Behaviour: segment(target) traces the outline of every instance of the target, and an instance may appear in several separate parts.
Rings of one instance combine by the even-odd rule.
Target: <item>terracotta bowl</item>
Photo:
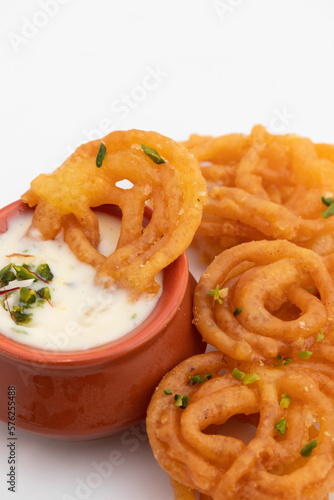
[[[141,325],[119,340],[82,352],[55,352],[32,348],[11,340],[0,334],[0,419],[8,423],[8,408],[4,402],[8,400],[8,386],[16,386],[16,427],[55,439],[72,440],[86,440],[109,435],[144,418],[149,401],[154,389],[164,374],[186,357],[203,352],[206,346],[192,323],[192,297],[195,284],[194,278],[189,274],[187,258],[185,253],[164,270],[163,292],[153,312]],[[0,210],[0,233],[7,231],[7,220],[15,214],[29,210],[20,200]]]

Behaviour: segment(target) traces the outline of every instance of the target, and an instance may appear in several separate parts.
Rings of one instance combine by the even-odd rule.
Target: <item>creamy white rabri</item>
[[[7,337],[16,341],[33,347],[55,351],[82,351],[108,343],[125,335],[145,320],[153,310],[160,296],[161,292],[154,298],[143,296],[134,302],[130,301],[126,290],[117,288],[107,290],[95,285],[94,280],[96,272],[94,268],[79,261],[64,242],[61,234],[54,240],[44,240],[26,235],[32,219],[31,213],[18,215],[10,219],[7,232],[0,235],[0,269],[11,263],[22,266],[23,263],[37,265],[47,263],[54,276],[51,282],[45,284],[39,280],[38,284],[29,282],[29,287],[37,290],[44,286],[49,288],[51,295],[50,302],[44,301],[43,306],[31,307],[32,319],[27,325],[16,324],[4,307],[0,304],[0,332]],[[101,242],[98,249],[103,255],[109,255],[115,249],[120,231],[121,222],[118,218],[102,213],[98,213],[101,236]],[[155,278],[162,286],[162,272]],[[14,301],[9,294],[8,299],[9,309]],[[2,292],[0,299],[8,305]],[[23,254],[22,258],[12,254]],[[10,288],[10,282],[5,288]]]

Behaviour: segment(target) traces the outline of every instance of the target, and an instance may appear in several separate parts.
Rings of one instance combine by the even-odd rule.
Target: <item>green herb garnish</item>
[[[317,439],[314,439],[308,443],[301,449],[300,454],[304,457],[309,457],[312,453],[313,449],[317,446]]]
[[[27,287],[21,287],[19,292],[20,302],[21,302],[27,305],[34,304],[32,303],[36,302],[37,295],[36,291]]]
[[[282,358],[279,352],[276,358],[277,364],[276,362],[274,366],[278,366],[287,365],[291,363],[292,359],[292,357],[286,357],[282,359]]]
[[[308,350],[299,352],[298,357],[302,359],[309,360],[313,353],[310,351],[306,351]]]
[[[170,388],[168,388],[164,390],[164,393],[167,395],[172,395],[172,392]]]
[[[36,280],[36,276],[28,270],[25,266],[21,266],[13,264],[12,265],[12,266],[16,272],[16,279],[21,280],[33,279]]]
[[[46,263],[42,264],[41,264],[37,267],[36,274],[42,278],[49,282],[52,281],[53,277],[54,277],[52,273],[48,264]]]
[[[274,428],[278,434],[284,435],[286,430],[286,419],[284,418],[282,418],[278,420],[275,425]]]
[[[142,144],[140,144],[143,151],[153,162],[157,164],[161,164],[165,163],[165,160],[163,160],[156,150],[148,146],[141,143]]]
[[[326,205],[326,206],[330,206],[333,202],[334,204],[334,198],[330,197],[326,197],[322,196],[321,199],[322,203]]]
[[[0,270],[0,282],[5,288],[0,291],[1,295],[5,294],[5,300],[0,301],[4,309],[8,311],[13,321],[18,324],[26,324],[32,320],[32,313],[27,310],[42,304],[46,299],[50,304],[51,296],[50,291],[48,287],[44,287],[38,290],[33,289],[28,286],[18,286],[15,282],[15,280],[28,283],[41,281],[45,282],[52,279],[53,275],[48,264],[41,264],[37,269],[35,273],[33,270],[34,266],[25,264],[21,265],[17,265],[13,262]],[[16,302],[10,310],[9,305],[7,298],[9,293],[15,293]]]
[[[24,312],[25,310],[24,306],[21,306],[15,305],[10,312],[12,318],[15,322],[17,324],[21,325],[29,323],[31,320],[32,313],[28,313]]]
[[[282,394],[281,400],[279,404],[281,409],[284,409],[288,408],[291,403],[292,399],[286,394]]]
[[[239,380],[241,380],[245,377],[245,373],[236,368],[234,368],[232,372],[232,376],[235,378]]]
[[[215,289],[211,289],[208,293],[207,291],[207,295],[211,296],[215,300],[221,305],[223,304],[223,299],[227,296],[228,290],[228,288],[226,288],[220,289],[218,284]]]
[[[99,169],[101,167],[107,155],[107,152],[105,144],[102,142],[101,142],[96,158],[96,165]]]
[[[175,394],[174,398],[175,400],[175,406],[177,407],[181,407],[179,408],[184,409],[186,408],[189,401],[190,397],[186,395],[181,395]]]
[[[327,218],[333,215],[334,215],[334,198],[321,196],[321,199],[322,203],[326,205],[328,208],[320,214],[322,218]]]
[[[324,338],[325,337],[323,333],[323,328],[321,328],[320,331],[317,336],[316,339],[317,342],[322,341]]]
[[[207,374],[203,377],[199,375],[191,376],[189,377],[192,385],[199,384],[200,384],[213,377],[212,376],[209,372],[208,374]]]
[[[235,316],[239,315],[242,311],[242,307],[238,307],[233,311],[233,315]]]
[[[51,299],[51,295],[50,291],[48,287],[44,287],[36,291],[36,292],[40,297],[42,300],[46,299],[48,301],[52,300]]]
[[[246,374],[243,378],[243,384],[246,385],[253,383],[259,380],[260,380],[260,376],[258,374],[254,373],[249,373],[251,374]]]
[[[11,263],[0,270],[0,277],[2,285],[6,286],[11,281],[15,280],[16,277],[14,272],[12,271],[11,270]]]

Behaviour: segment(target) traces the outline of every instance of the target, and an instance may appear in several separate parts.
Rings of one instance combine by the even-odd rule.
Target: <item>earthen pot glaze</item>
[[[109,435],[144,418],[149,401],[156,386],[164,374],[186,357],[203,352],[206,346],[192,323],[192,298],[196,280],[189,274],[187,256],[183,254],[164,270],[163,292],[154,310],[148,318],[134,330],[119,340],[86,351],[64,352],[36,349],[11,340],[0,334],[0,420],[7,422],[8,412],[7,403],[9,386],[16,386],[16,427],[54,439],[73,440],[85,440]],[[29,210],[20,200],[0,210],[0,233],[7,231],[7,220],[15,214]],[[104,209],[113,213],[113,208]]]

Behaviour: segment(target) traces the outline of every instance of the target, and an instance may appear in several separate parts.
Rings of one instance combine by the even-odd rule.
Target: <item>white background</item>
[[[277,133],[295,132],[321,142],[334,142],[333,122],[334,108],[334,3],[329,0],[143,0],[43,0],[0,0],[0,42],[1,74],[0,81],[1,207],[15,200],[29,187],[29,183],[38,173],[52,171],[81,143],[116,129],[138,128],[158,131],[177,140],[184,140],[193,132],[218,135],[234,131],[248,133],[254,124],[261,123]],[[7,466],[6,427],[0,424],[0,498],[20,500],[81,500],[173,500],[167,476],[156,465],[141,427],[137,427],[103,440],[80,443],[55,442],[21,432],[18,436],[18,477],[16,494],[7,492],[6,479]],[[123,461],[103,475],[96,473],[96,464],[110,460],[110,452],[117,450]],[[196,262],[192,258],[192,268],[196,270]]]

